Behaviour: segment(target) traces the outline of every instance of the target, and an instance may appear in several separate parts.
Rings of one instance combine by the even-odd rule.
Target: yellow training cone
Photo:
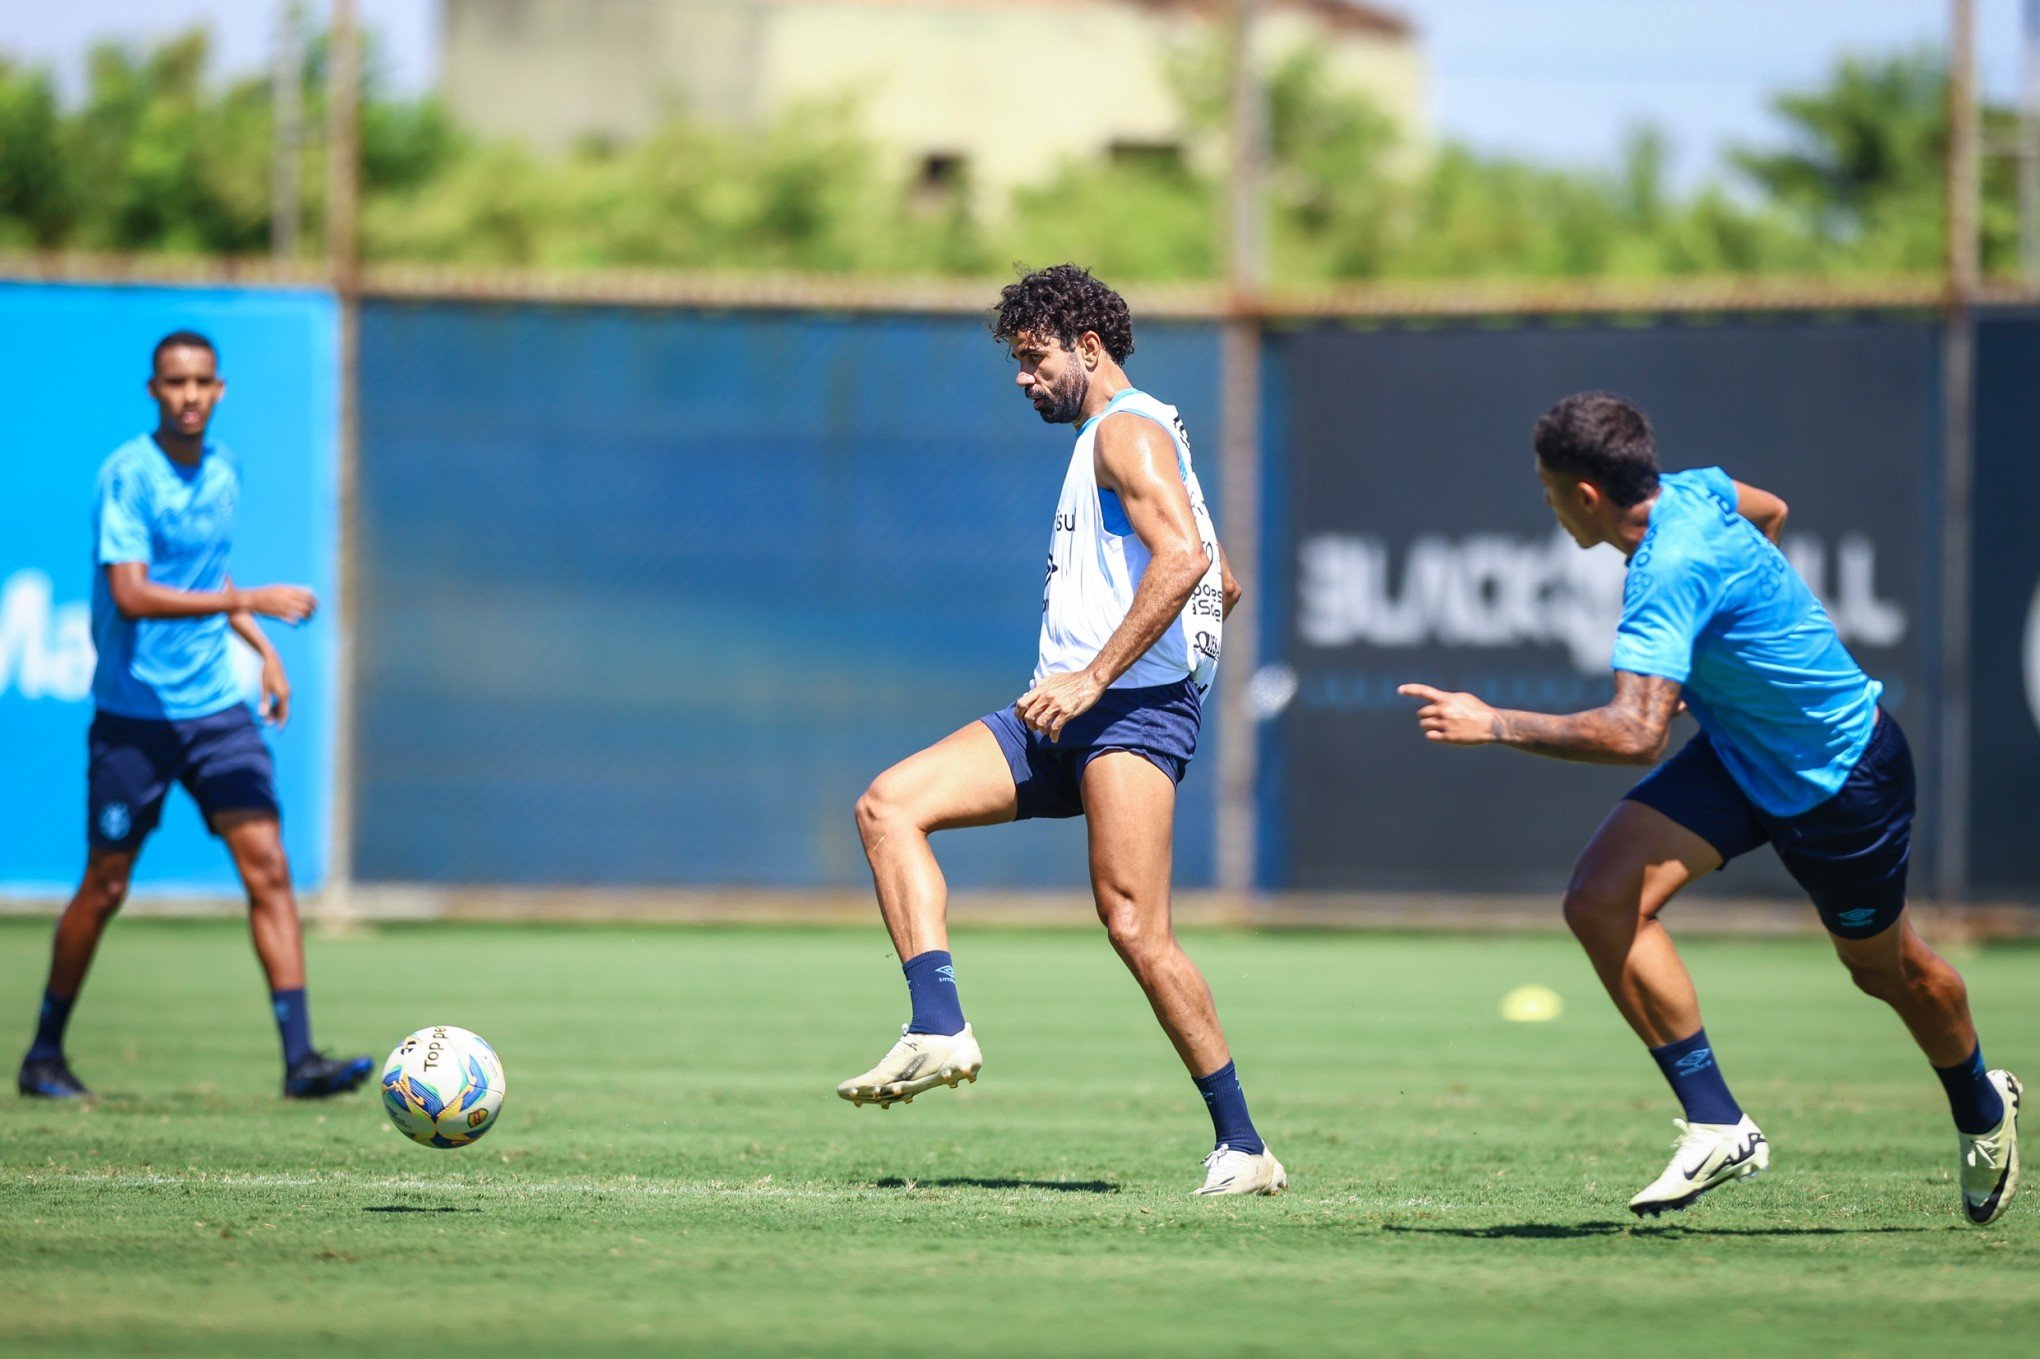
[[[1563,1010],[1563,1002],[1558,993],[1546,986],[1533,984],[1519,987],[1509,992],[1502,1001],[1501,1014],[1506,1021],[1527,1023],[1546,1022],[1559,1018]]]

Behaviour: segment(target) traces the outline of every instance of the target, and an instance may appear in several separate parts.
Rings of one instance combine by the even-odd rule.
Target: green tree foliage
[[[1647,128],[1632,135],[1618,173],[1562,172],[1513,159],[1482,157],[1463,148],[1447,146],[1413,190],[1413,206],[1391,272],[1412,277],[1559,276],[1655,277],[1718,273],[1803,272],[1814,266],[1814,256],[1774,211],[1747,205],[1714,185],[1682,201],[1673,199],[1663,182],[1664,142]]]
[[[590,144],[552,162],[514,146],[457,143],[433,173],[406,185],[370,180],[363,247],[374,258],[565,266],[620,264],[697,268],[720,266],[831,272],[974,272],[985,267],[975,236],[952,196],[922,202],[880,172],[875,150],[856,135],[854,110],[837,104],[792,109],[756,132],[727,132],[676,119],[636,144],[619,149]]]
[[[192,254],[248,254],[266,251],[270,241],[272,151],[275,135],[271,86],[265,77],[217,86],[208,80],[209,41],[200,29],[146,52],[106,43],[90,53],[86,97],[76,110],[59,109],[48,73],[0,62],[0,245]],[[364,109],[362,143],[365,180],[373,192],[405,194],[447,172],[464,146],[436,103],[369,100]],[[316,130],[323,122],[323,46],[308,54],[306,126]],[[323,192],[323,174],[317,146],[304,153],[305,220],[317,225]]]
[[[1126,160],[1066,162],[1048,182],[1016,192],[1001,259],[1032,262],[1077,259],[1104,275],[1142,282],[1212,278],[1219,270],[1218,208],[1211,181],[1175,157],[1157,157]]]
[[[64,242],[70,223],[58,109],[52,84],[46,72],[21,70],[0,58],[0,246],[50,248]]]
[[[1943,192],[1948,136],[1944,65],[1938,52],[1926,49],[1880,59],[1844,58],[1825,88],[1779,96],[1772,105],[1788,130],[1789,143],[1780,150],[1742,149],[1732,159],[1766,202],[1773,205],[1837,267],[1866,272],[1933,269],[1941,260],[1946,243]],[[2002,157],[1985,161],[1981,232],[1986,267],[2009,267],[2015,257],[2018,228],[2014,166]],[[2008,144],[2017,126],[2013,110],[1988,105],[1982,110],[1984,143]]]
[[[371,73],[363,100],[363,250],[370,259],[550,266],[630,265],[884,273],[987,274],[1016,259],[1079,258],[1114,277],[1144,280],[1209,279],[1220,272],[1226,68],[1221,51],[1211,46],[1184,54],[1173,74],[1188,136],[1184,152],[1075,160],[997,204],[957,186],[912,183],[862,132],[854,99],[789,109],[759,128],[725,129],[679,118],[625,147],[590,144],[553,158],[463,133],[435,101],[388,98]],[[1403,278],[1602,276],[1636,278],[1717,273],[1885,274],[1936,270],[1944,245],[1940,184],[1948,141],[1941,61],[1930,51],[1843,61],[1823,86],[1779,96],[1777,144],[1733,151],[1720,181],[1683,195],[1667,186],[1663,135],[1639,130],[1612,171],[1561,169],[1457,146],[1411,147],[1364,97],[1338,87],[1321,55],[1305,49],[1268,70],[1268,240],[1277,282]],[[46,72],[0,61],[0,247],[247,254],[268,250],[273,110],[267,78],[210,81],[207,39],[198,31],[144,52],[108,45],[94,51],[84,100],[62,108]],[[303,216],[315,251],[323,190],[324,46],[308,52]],[[1987,164],[1984,222],[1986,267],[2010,266],[2018,219],[2010,164]],[[1987,131],[2002,137],[2012,114],[1987,109]]]
[[[1400,140],[1395,125],[1368,100],[1337,92],[1321,56],[1307,49],[1276,65],[1267,82],[1268,145],[1272,267],[1276,277],[1368,277],[1389,269],[1398,249],[1398,219],[1404,187],[1394,162]]]
[[[90,63],[88,99],[75,113],[57,110],[47,73],[0,65],[0,217],[0,241],[93,249],[245,252],[261,248],[266,236],[268,209],[266,97],[258,84],[243,83],[218,92],[204,87],[208,44],[195,32],[141,55],[108,45],[95,50]]]

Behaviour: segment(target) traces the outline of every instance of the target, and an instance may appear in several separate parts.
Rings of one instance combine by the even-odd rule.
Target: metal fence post
[[[1940,535],[1940,750],[1937,805],[1939,826],[1935,867],[1936,894],[1945,902],[1961,902],[1968,895],[1970,732],[1970,542],[1973,460],[1974,342],[1972,307],[1979,282],[1978,200],[1981,187],[1975,85],[1975,0],[1950,0],[1947,91],[1949,135],[1946,174],[1946,296],[1942,350],[1943,416]]]
[[[338,382],[337,481],[339,601],[336,616],[335,706],[329,861],[319,917],[326,926],[343,926],[353,918],[357,727],[356,645],[360,635],[358,483],[358,341],[360,278],[358,250],[360,35],[356,0],[333,0],[329,75],[326,243],[330,283],[338,308]]]
[[[302,0],[285,0],[278,9],[273,71],[273,113],[271,253],[280,260],[291,260],[297,257],[301,232],[301,158],[304,150],[303,107],[304,50]]]
[[[1261,460],[1259,443],[1261,346],[1259,300],[1266,276],[1261,191],[1266,140],[1265,111],[1253,43],[1258,0],[1234,0],[1228,36],[1231,61],[1230,157],[1225,210],[1227,312],[1221,335],[1223,536],[1232,570],[1244,590],[1244,602],[1229,622],[1225,646],[1227,678],[1221,689],[1222,721],[1214,833],[1216,886],[1242,899],[1256,887],[1258,733],[1251,684],[1260,663],[1254,622],[1257,610]]]
[[[2018,107],[2017,141],[2021,242],[2020,250],[2022,280],[2029,286],[2040,284],[2040,0],[2024,0],[2021,53],[2021,90]]]

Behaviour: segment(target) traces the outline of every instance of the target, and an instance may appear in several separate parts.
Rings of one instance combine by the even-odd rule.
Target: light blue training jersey
[[[1679,681],[1686,702],[1739,787],[1761,810],[1776,816],[1797,816],[1835,794],[1859,760],[1875,727],[1882,685],[1867,677],[1844,647],[1822,605],[1774,544],[1738,512],[1734,481],[1719,467],[1663,475],[1645,537],[1629,564],[1612,668]]]
[[[115,607],[105,569],[113,563],[143,562],[153,582],[181,590],[207,592],[225,589],[239,482],[237,463],[223,446],[208,442],[196,468],[176,463],[146,433],[118,447],[102,466],[96,483],[93,508],[94,572],[92,627],[97,656],[92,695],[99,711],[139,718],[186,720],[220,712],[242,701],[229,659],[229,622],[224,614],[186,619],[129,620]]]

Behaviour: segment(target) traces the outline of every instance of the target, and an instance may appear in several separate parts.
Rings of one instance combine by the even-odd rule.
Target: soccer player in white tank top
[[[1045,422],[1078,426],[1078,443],[1053,523],[1039,662],[1032,686],[1014,705],[967,726],[879,775],[856,805],[856,819],[885,922],[906,974],[914,1016],[879,1065],[837,1087],[847,1101],[885,1106],[977,1076],[983,1056],[960,1007],[946,931],[946,886],[928,839],[934,831],[1045,816],[1086,816],[1092,881],[1100,918],[1186,1066],[1212,1117],[1215,1139],[1199,1194],[1271,1194],[1287,1186],[1286,1173],[1255,1130],[1205,979],[1179,946],[1170,924],[1170,870],[1176,787],[1194,752],[1203,694],[1211,682],[1223,620],[1239,596],[1203,503],[1185,435],[1173,409],[1136,389],[1121,366],[1134,344],[1124,299],[1074,264],[1031,273],[1003,291],[991,328],[1020,365],[1015,383]]]

